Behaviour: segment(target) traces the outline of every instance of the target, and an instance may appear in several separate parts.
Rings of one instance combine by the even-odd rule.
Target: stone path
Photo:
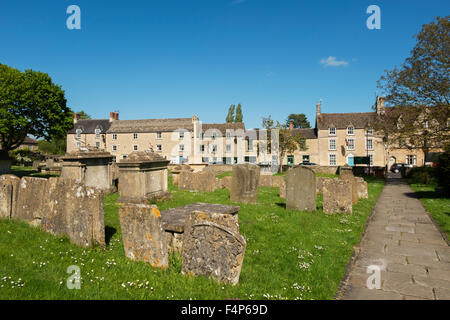
[[[374,299],[380,300],[439,299],[450,299],[450,248],[437,228],[433,223],[423,206],[407,183],[401,179],[389,177],[387,182],[377,202],[361,243],[355,249],[356,255],[347,278],[342,284],[342,289],[337,299],[363,300]],[[368,278],[372,276],[370,283],[376,284],[374,271],[367,272],[370,265],[380,266],[380,288],[369,289],[367,285]]]

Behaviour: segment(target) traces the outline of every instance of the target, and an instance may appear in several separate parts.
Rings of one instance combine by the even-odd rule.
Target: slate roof
[[[95,133],[95,129],[101,129],[101,133],[106,133],[106,131],[110,128],[111,124],[111,122],[107,119],[85,119],[83,120],[78,120],[77,122],[72,129],[68,131],[68,134],[75,134],[77,129],[81,129],[83,134],[93,134]]]
[[[155,132],[170,132],[175,131],[178,129],[184,129],[189,131],[193,131],[193,127],[192,118],[172,118],[168,119],[154,119],[132,120],[119,120],[113,121],[111,125],[107,131],[107,133],[132,133]]]
[[[226,131],[229,130],[237,130],[241,129],[241,130],[245,131],[245,127],[244,123],[224,123],[212,124],[202,123],[202,132],[204,133],[208,130],[215,129],[219,130],[222,134],[224,136],[226,135]]]
[[[356,129],[363,129],[374,120],[376,116],[376,112],[367,112],[363,113],[326,113],[320,114],[317,118],[317,129],[327,129],[331,127],[334,127],[338,129],[344,129],[348,127],[348,126],[352,126]]]
[[[307,139],[317,139],[317,135],[316,130],[315,128],[296,128],[298,129],[293,129],[294,134],[298,133],[302,134],[303,137]]]
[[[36,145],[39,143],[36,140],[31,138],[27,136],[27,138],[26,136],[22,144],[25,144]]]

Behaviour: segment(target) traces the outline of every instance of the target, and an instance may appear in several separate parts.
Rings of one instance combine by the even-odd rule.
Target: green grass
[[[242,233],[248,241],[239,284],[235,286],[221,284],[206,278],[181,275],[181,261],[178,255],[170,256],[170,267],[166,270],[157,270],[145,263],[128,260],[124,253],[116,200],[119,194],[112,194],[105,197],[104,204],[107,245],[106,249],[97,248],[87,249],[75,246],[65,238],[53,236],[23,222],[0,219],[0,299],[240,299],[333,299],[345,272],[346,266],[353,252],[353,247],[359,240],[369,214],[383,186],[384,180],[370,179],[369,184],[369,199],[362,199],[354,206],[353,215],[327,215],[322,212],[322,199],[318,197],[317,212],[300,212],[285,209],[285,200],[279,198],[279,190],[275,188],[260,188],[258,204],[240,204],[239,220]],[[169,201],[156,204],[162,210],[195,202],[203,202],[229,204],[229,190],[223,189],[210,193],[195,193],[179,190],[169,180],[169,187],[174,197]],[[81,269],[81,290],[66,289],[67,269],[70,265],[78,265]]]
[[[228,176],[232,176],[232,171],[228,171],[217,175],[216,177],[219,179],[221,179]]]
[[[26,176],[37,177],[46,178],[53,177],[57,177],[60,175],[47,174],[41,173],[31,167],[11,166],[11,174],[13,174],[21,178],[21,177]]]
[[[446,198],[440,193],[435,191],[435,185],[430,185],[418,184],[410,183],[410,185],[416,193],[418,197],[422,202],[426,209],[431,215],[433,219],[437,221],[443,230],[447,235],[450,239],[450,198]]]

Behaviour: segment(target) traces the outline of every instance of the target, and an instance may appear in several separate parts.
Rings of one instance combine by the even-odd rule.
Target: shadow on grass
[[[109,245],[110,241],[112,237],[117,231],[114,227],[106,226],[105,227],[105,241],[106,245]]]
[[[444,194],[438,191],[419,191],[415,192],[405,193],[405,195],[411,198],[424,199],[436,199],[445,198]]]
[[[276,205],[285,209],[286,207],[286,203],[276,203]]]

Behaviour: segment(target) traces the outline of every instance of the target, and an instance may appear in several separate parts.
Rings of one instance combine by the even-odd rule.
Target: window
[[[347,150],[355,150],[355,140],[353,139],[347,139]]]
[[[232,145],[228,144],[226,146],[226,152],[231,152],[231,146]]]
[[[209,158],[207,157],[202,157],[202,162],[205,163],[209,163]]]
[[[374,164],[374,155],[373,154],[369,154],[370,166],[373,166]]]
[[[95,138],[97,139],[101,138],[100,137],[101,130],[99,129],[95,129]]]
[[[184,138],[184,133],[185,132],[181,131],[179,133],[179,138],[182,139]]]
[[[290,165],[294,165],[294,156],[292,155],[288,155],[287,158],[287,164]]]
[[[407,155],[406,158],[406,163],[409,165],[416,165],[416,155]]]
[[[112,140],[117,140],[117,134],[113,133],[115,134],[112,134]]]
[[[96,142],[96,148],[99,149],[100,147],[100,142]]]
[[[127,154],[123,154],[122,157],[122,159],[126,159],[128,157]]]
[[[76,143],[77,148],[80,148],[81,147],[81,143],[79,142]]]
[[[226,138],[231,138],[231,133],[232,132],[228,131],[226,133]]]
[[[133,145],[133,149],[134,151],[138,151],[138,145]]]
[[[217,163],[217,157],[213,157],[212,159],[212,163],[215,164]]]
[[[329,135],[334,135],[332,136],[336,135],[336,128],[335,127],[331,127],[330,129],[329,127]]]
[[[336,164],[336,154],[329,154],[329,166],[336,166],[337,162]]]
[[[162,139],[162,132],[157,132],[157,139]]]
[[[117,151],[117,145],[113,145],[112,147],[112,151]]]
[[[246,140],[248,141],[248,151],[253,151],[253,140],[251,139]]]
[[[212,152],[217,152],[217,145],[212,145]]]
[[[373,150],[373,139],[367,139],[367,150]]]
[[[310,156],[308,155],[303,155],[302,158],[302,163],[310,163]]]
[[[133,133],[133,138],[134,140],[138,139],[138,133]]]
[[[76,138],[79,138],[77,139],[81,138],[81,136],[82,130],[80,129],[76,129]]]
[[[367,135],[373,135],[373,129],[369,128],[368,130],[367,128]]]
[[[204,152],[205,150],[205,145],[201,144],[203,145],[200,145],[200,152]]]
[[[354,135],[354,128],[353,126],[349,126],[348,128],[347,126],[347,135]]]
[[[329,150],[336,150],[336,139],[330,139],[329,142]]]
[[[213,133],[212,136],[212,140],[215,140],[216,138],[216,133]]]
[[[157,144],[156,147],[156,151],[161,152],[162,150],[162,145],[161,144]]]
[[[179,147],[179,151],[184,151],[184,144],[180,144]]]

